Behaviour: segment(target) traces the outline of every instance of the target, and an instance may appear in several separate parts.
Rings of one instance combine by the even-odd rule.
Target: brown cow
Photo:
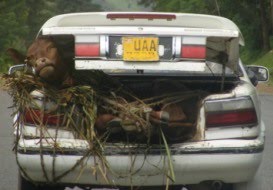
[[[64,62],[57,48],[53,38],[47,37],[40,37],[35,40],[30,46],[27,51],[26,57],[24,56],[16,50],[11,48],[7,50],[9,54],[17,64],[24,62],[28,65],[33,67],[37,76],[38,76],[45,81],[51,84],[57,85],[61,85],[64,81],[68,79],[72,68],[72,65]]]

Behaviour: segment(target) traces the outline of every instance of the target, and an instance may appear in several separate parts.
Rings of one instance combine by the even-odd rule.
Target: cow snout
[[[37,59],[34,65],[34,68],[37,75],[42,78],[46,81],[48,82],[52,82],[52,81],[56,80],[56,71],[54,65],[56,64],[53,61],[45,57],[44,57]]]
[[[36,72],[38,73],[43,69],[46,67],[51,66],[49,67],[53,67],[54,64],[53,61],[52,61],[49,59],[45,57],[43,57],[38,59],[37,59],[34,66]]]

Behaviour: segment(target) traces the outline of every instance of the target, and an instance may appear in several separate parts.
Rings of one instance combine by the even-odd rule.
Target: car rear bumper
[[[66,174],[67,171],[71,170],[82,157],[81,156],[64,155],[55,157],[55,175],[57,179],[57,182],[67,184],[80,184],[101,185],[106,184],[128,186],[132,184],[135,186],[139,186],[143,185],[147,186],[160,185],[166,184],[166,178],[161,169],[165,167],[165,172],[168,172],[166,161],[164,167],[164,157],[152,156],[144,157],[143,155],[139,155],[133,158],[129,156],[107,156],[107,160],[112,169],[117,175],[112,175],[111,172],[107,173],[108,183],[101,175],[93,175],[92,173],[96,171],[99,173],[99,168],[94,169],[96,160],[92,157],[85,159],[84,162],[75,169]],[[247,181],[253,178],[262,158],[262,153],[244,154],[227,154],[221,153],[219,154],[201,154],[197,156],[189,155],[178,155],[172,156],[175,178],[175,182],[172,184],[195,184],[209,180],[219,180],[227,183],[231,183]],[[27,174],[33,181],[40,182],[46,182],[42,169],[42,165],[40,159],[40,155],[36,154],[37,155],[18,154],[19,163],[25,170]],[[51,181],[55,181],[52,178],[53,168],[53,157],[50,155],[44,155],[44,166]],[[133,169],[129,170],[133,159],[135,160]],[[129,175],[130,171],[137,172],[132,175],[132,179]],[[65,176],[60,179],[58,178],[63,175]]]
[[[28,177],[37,182],[47,182],[43,170],[45,171],[49,181],[54,181],[59,183],[70,184],[103,185],[108,184],[112,185],[131,186],[129,185],[139,186],[143,185],[148,186],[162,185],[167,183],[167,179],[165,174],[169,172],[168,165],[168,158],[163,150],[156,149],[152,149],[146,154],[140,151],[133,150],[130,148],[117,149],[110,146],[105,149],[105,158],[111,171],[104,168],[98,157],[95,157],[87,153],[89,146],[85,141],[68,139],[58,139],[57,143],[61,151],[52,152],[52,148],[53,144],[49,140],[43,141],[43,153],[40,155],[40,150],[39,139],[23,139],[19,142],[17,156],[18,162]],[[170,183],[175,185],[188,184],[195,184],[209,180],[219,180],[228,183],[234,183],[248,181],[253,178],[261,162],[264,143],[264,134],[262,131],[257,139],[246,139],[214,140],[181,144],[170,147],[173,169],[175,176],[175,181]],[[99,175],[104,172],[106,175]]]

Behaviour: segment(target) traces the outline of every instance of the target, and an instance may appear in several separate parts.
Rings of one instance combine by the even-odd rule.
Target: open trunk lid
[[[225,18],[215,16],[186,14],[164,13],[106,13],[95,13],[67,14],[54,17],[46,22],[41,30],[41,35],[63,35],[72,34],[75,39],[75,66],[77,70],[104,69],[119,71],[121,70],[132,71],[142,70],[145,71],[168,71],[205,72],[210,62],[219,64],[215,67],[217,71],[223,65],[238,74],[239,50],[239,44],[244,45],[241,33],[237,26],[231,21]],[[128,58],[127,53],[133,54],[134,58]],[[128,41],[132,42],[132,47],[128,49],[130,45]],[[208,69],[214,73],[214,67]],[[140,49],[140,53],[132,49]],[[220,69],[221,73],[225,70]]]

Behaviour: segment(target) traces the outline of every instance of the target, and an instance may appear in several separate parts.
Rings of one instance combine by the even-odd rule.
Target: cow
[[[70,75],[72,70],[72,64],[73,58],[69,61],[63,57],[54,40],[52,37],[43,36],[36,39],[29,47],[25,56],[16,50],[12,48],[8,48],[7,53],[9,54],[16,64],[20,64],[24,63],[34,68],[35,74],[39,77],[44,81],[52,85],[61,86],[65,83],[70,83],[71,79]]]

